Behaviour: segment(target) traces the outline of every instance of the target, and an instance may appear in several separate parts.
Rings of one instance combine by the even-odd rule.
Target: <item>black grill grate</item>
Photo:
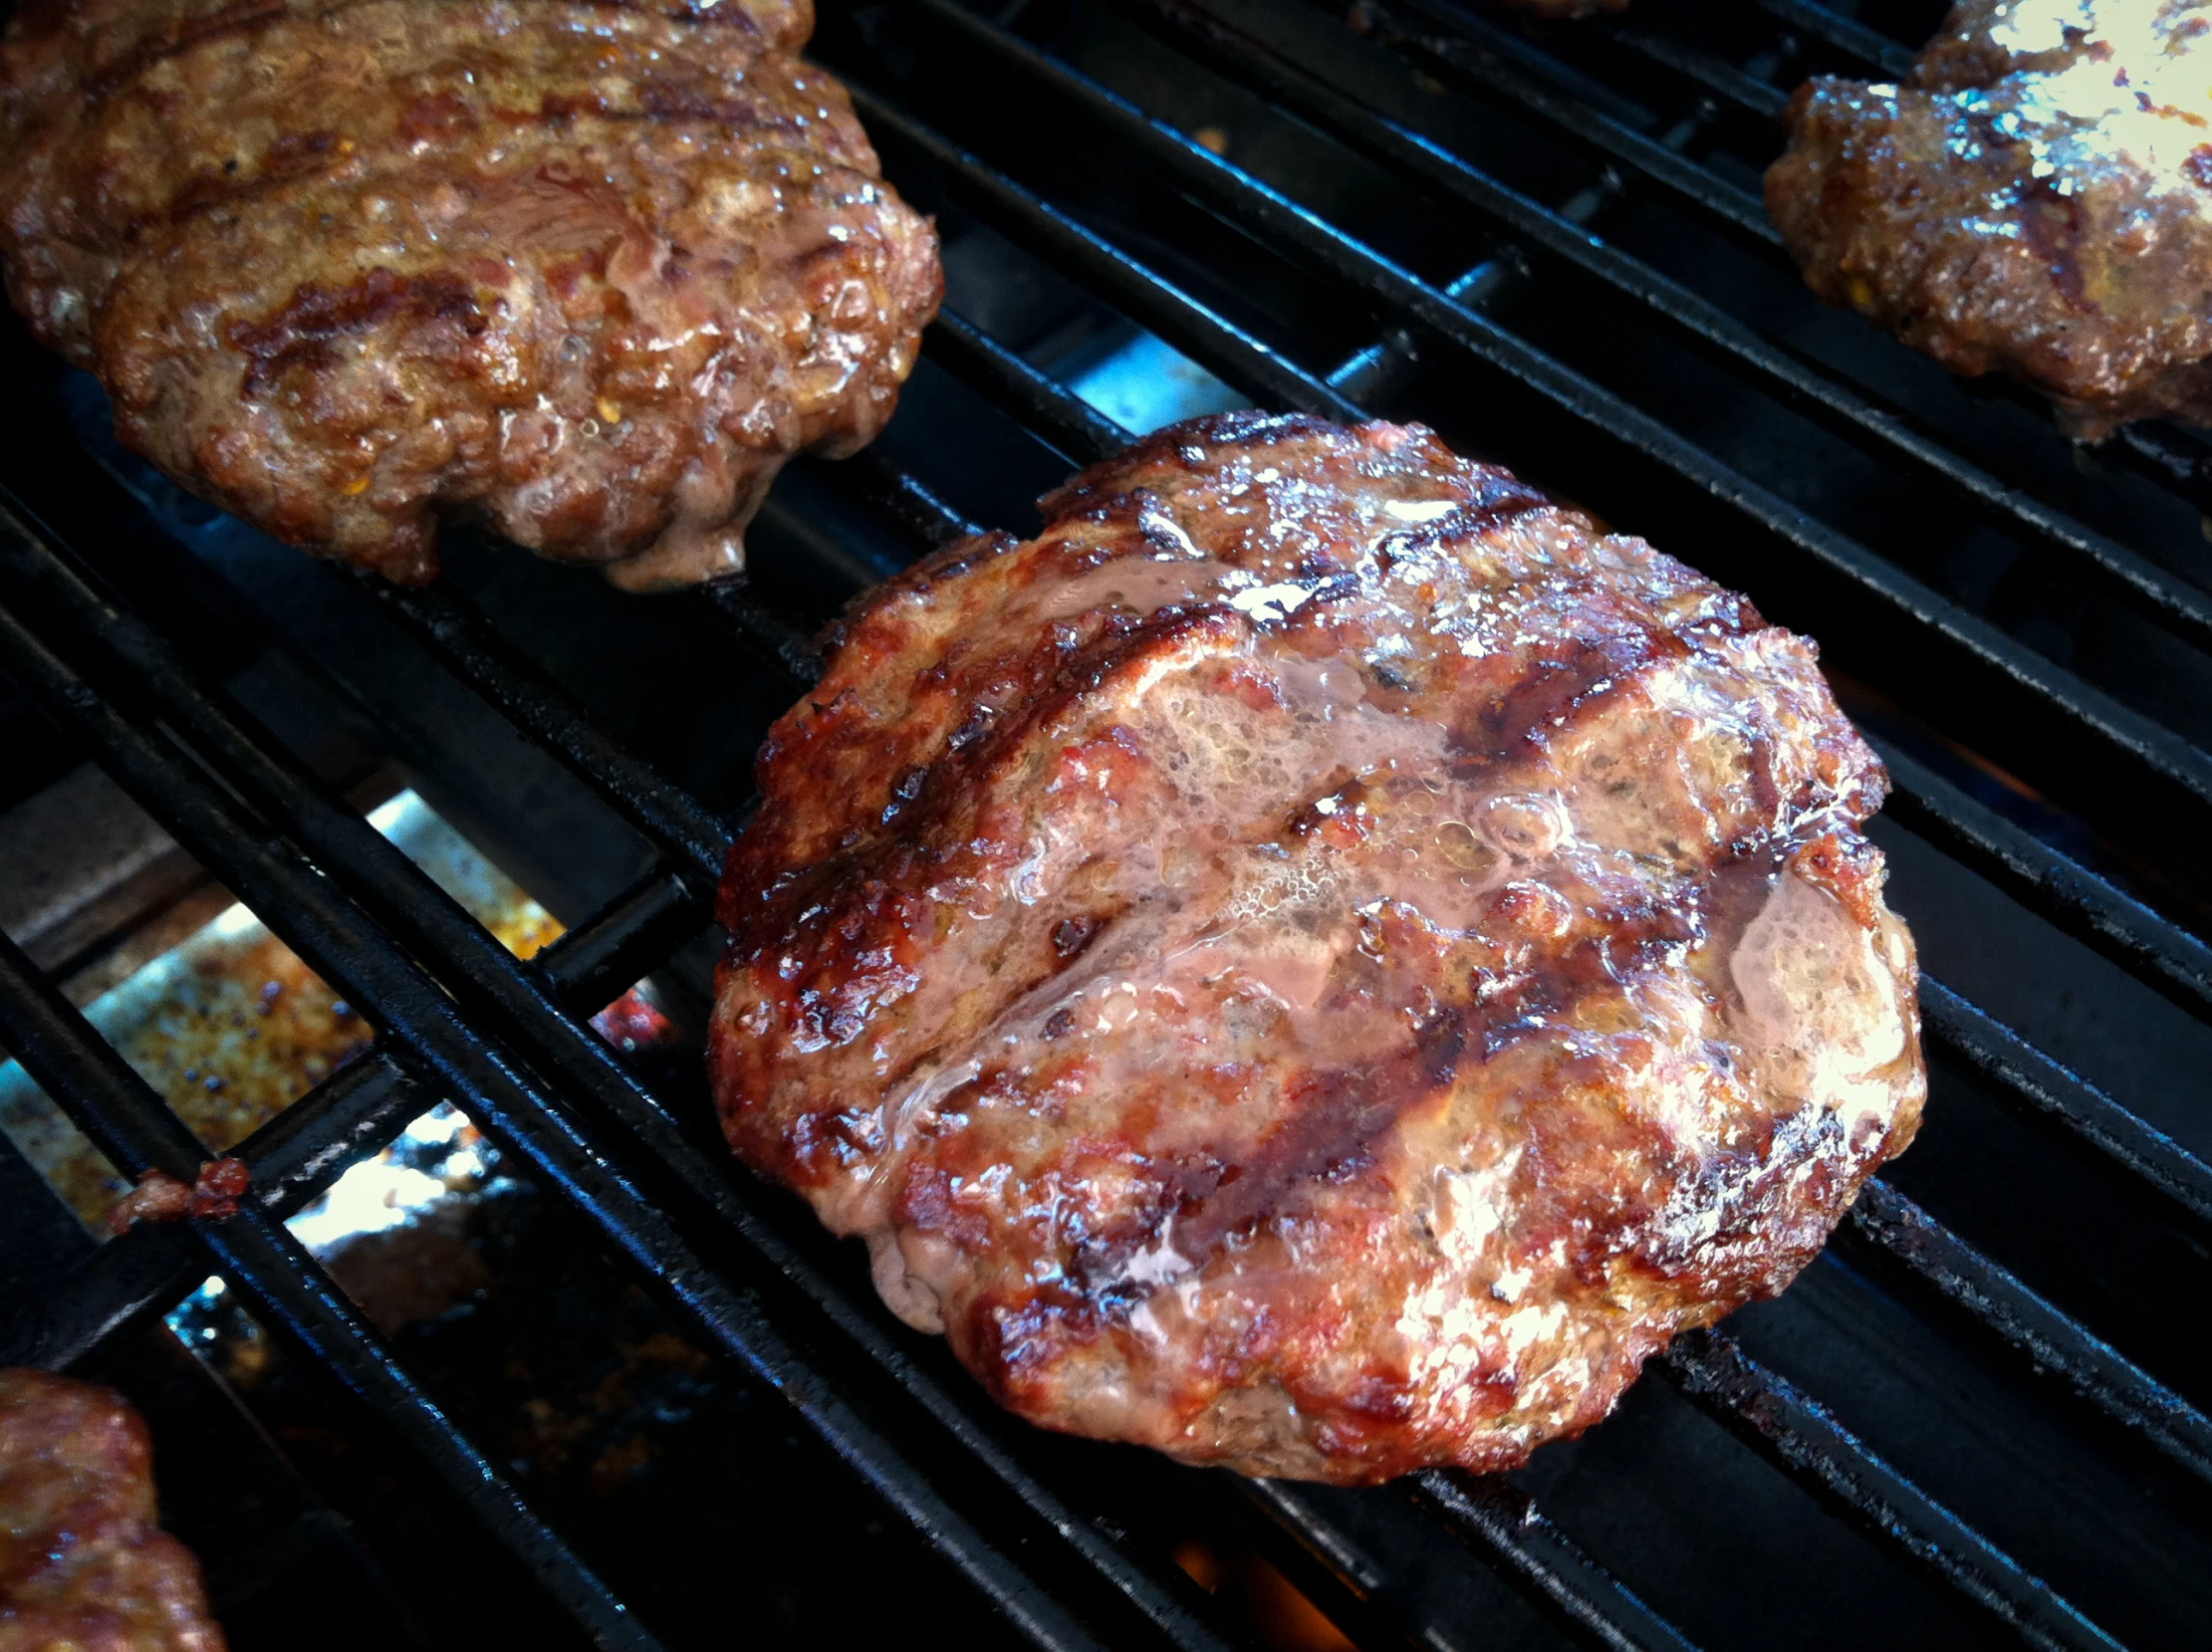
[[[1534,30],[1442,0],[1360,0],[1348,19],[1289,0],[1114,0],[1113,9],[973,11],[943,0],[826,14],[818,52],[847,79],[895,181],[997,259],[998,281],[956,278],[907,410],[878,448],[841,466],[799,466],[763,513],[753,582],[684,598],[761,658],[745,689],[767,714],[815,669],[807,628],[829,602],[925,546],[967,535],[1021,480],[980,465],[979,408],[1040,473],[1111,452],[1127,434],[1068,388],[1051,349],[994,324],[1009,290],[1060,286],[1102,326],[1136,324],[1256,402],[1343,417],[1410,414],[1640,531],[1822,638],[1898,784],[1888,817],[1945,859],[2200,1022],[2212,1020],[2212,951],[2197,935],[2212,899],[2196,865],[2212,807],[2202,648],[2212,637],[2206,566],[2159,525],[2195,517],[2204,448],[2186,431],[2131,430],[2079,483],[2027,399],[1914,375],[1892,347],[1805,309],[1754,189],[1789,88],[1809,70],[1899,70],[1910,54],[1872,26],[1932,28],[1926,6],[1849,17],[1805,0],[1739,6],[1644,0],[1622,20]],[[66,514],[27,468],[0,520],[0,660],[25,693],[378,1028],[377,1047],[247,1141],[256,1208],[204,1230],[135,1230],[88,1258],[0,1328],[0,1360],[80,1361],[216,1271],[390,1424],[598,1645],[662,1645],[483,1458],[281,1224],[438,1097],[452,1099],[736,1364],[783,1393],[805,1424],[1037,1645],[1227,1647],[1242,1634],[1149,1545],[1091,1514],[1058,1458],[1043,1465],[729,1168],[709,1125],[611,1052],[583,1019],[699,933],[731,828],[448,585],[416,592],[314,569],[333,600],[380,610],[643,843],[646,868],[533,963],[518,963],[216,686],[133,569],[140,545],[66,547],[30,513]],[[1868,1189],[1838,1247],[1929,1323],[2011,1350],[2008,1380],[2041,1396],[2144,1494],[2173,1538],[2097,1601],[2144,1586],[2130,1640],[2188,1645],[2212,1602],[2183,1572],[2205,1542],[2212,1421],[2153,1368],[2190,1383],[2170,1340],[2134,1358],[2083,1321],[2080,1279],[2049,1295],[1947,1227],[1886,1179]],[[1585,1549],[1602,1545],[1645,1597],[1665,1587],[1632,1534],[1580,1543],[1532,1499],[1535,1471],[1514,1484],[1436,1473],[1365,1500],[1280,1483],[1238,1490],[1328,1612],[1362,1642],[1470,1646],[1491,1639],[1392,1550],[1444,1529],[1588,1642],[1648,1649],[1693,1643]],[[1923,996],[1941,1117],[1962,1083],[1998,1099],[2066,1178],[2107,1194],[2059,1209],[2090,1278],[2149,1254],[2176,1303],[2206,1283],[2212,1164],[2168,1129],[2202,1090],[2149,1117],[1931,976]],[[2118,1644],[1986,1533],[1731,1334],[1684,1336],[1659,1366],[1677,1389],[1877,1546],[2036,1646]],[[0,1039],[122,1168],[188,1173],[200,1154],[178,1121],[12,946],[0,947]],[[1375,181],[1449,220],[1433,235],[1377,230],[1359,196]],[[214,607],[249,608],[216,560],[186,578]],[[1662,337],[1702,363],[1674,403]],[[1802,1644],[1862,1644],[1849,1626],[1805,1624]],[[313,669],[377,722],[341,664]],[[1726,1610],[1729,1556],[1702,1554]],[[2145,1232],[2122,1240],[2098,1228],[2116,1209]],[[1986,759],[2042,795],[1988,784]],[[1561,330],[1587,304],[1595,346]],[[1197,122],[1224,110],[1234,142]]]

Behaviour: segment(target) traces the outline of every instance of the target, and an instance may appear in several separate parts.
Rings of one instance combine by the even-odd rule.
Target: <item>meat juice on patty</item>
[[[761,804],[730,856],[710,1064],[723,1125],[745,1163],[802,1193],[835,1232],[865,1237],[885,1302],[951,1346],[1000,1401],[1036,1423],[1260,1473],[1359,1484],[1442,1463],[1495,1471],[1598,1420],[1672,1334],[1781,1290],[1818,1251],[1867,1175],[1912,1138],[1924,1093],[1910,935],[1882,903],[1883,860],[1858,829],[1884,796],[1884,771],[1839,710],[1806,642],[1638,539],[1606,534],[1496,468],[1462,461],[1421,428],[1232,413],[1165,429],[1050,496],[1036,540],[989,534],[945,549],[863,598],[840,629],[824,680],[774,728],[758,763]]]

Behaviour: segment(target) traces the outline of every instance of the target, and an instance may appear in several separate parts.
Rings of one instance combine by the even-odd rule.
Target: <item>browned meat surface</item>
[[[223,1652],[224,1638],[209,1616],[197,1561],[181,1544],[158,1529],[147,1430],[130,1406],[111,1390],[27,1369],[0,1369],[0,1652]]]
[[[1854,308],[1961,373],[2007,372],[2054,396],[2071,431],[2093,440],[2131,418],[2167,415],[2210,424],[2212,419],[2212,0],[1962,0],[1920,58],[1912,83],[1901,87],[1819,79],[1800,90],[1790,112],[1791,146],[1766,177],[1768,207],[1814,289],[1829,302]]]
[[[1604,535],[1499,470],[1458,460],[1423,429],[1235,414],[1167,429],[1051,496],[1038,540],[988,536],[949,549],[872,593],[849,620],[824,682],[774,728],[758,765],[762,805],[730,857],[711,1068],[724,1126],[749,1165],[801,1191],[836,1232],[866,1236],[883,1298],[915,1326],[938,1329],[999,1399],[1036,1422],[1249,1471],[1363,1483],[1438,1462],[1495,1470],[1598,1420],[1669,1336],[1781,1289],[1816,1253],[1869,1171],[1910,1140],[1923,1098],[1911,940],[1881,903],[1882,859],[1857,832],[1886,782],[1818,674],[1813,647],[1637,539]]]
[[[726,0],[714,7],[550,0],[23,0],[0,56],[0,241],[11,296],[43,340],[105,380],[123,439],[192,488],[281,538],[414,582],[433,574],[436,518],[462,512],[551,557],[598,563],[631,589],[686,582],[741,567],[743,526],[781,462],[799,449],[852,452],[887,420],[941,289],[933,230],[891,192],[841,86],[795,57],[813,27],[809,0]]]

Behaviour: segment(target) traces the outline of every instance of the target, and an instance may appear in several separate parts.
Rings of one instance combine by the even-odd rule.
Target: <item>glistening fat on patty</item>
[[[930,558],[864,598],[843,627],[823,682],[774,728],[758,765],[762,805],[730,856],[711,1063],[723,1124],[744,1161],[801,1192],[835,1231],[866,1237],[886,1302],[951,1345],[1000,1400],[1036,1422],[1253,1472],[1364,1483],[1440,1462],[1494,1471],[1598,1420],[1668,1337],[1781,1289],[1816,1253],[1867,1174],[1911,1139],[1924,1092],[1910,936],[1881,903],[1882,859],[1858,832],[1886,780],[1822,681],[1811,645],[1640,540],[1609,534],[1417,428],[1232,414],[1163,430],[1049,497],[1039,538],[980,537]]]

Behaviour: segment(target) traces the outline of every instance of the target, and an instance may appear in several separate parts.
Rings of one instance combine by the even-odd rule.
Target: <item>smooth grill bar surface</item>
[[[1361,0],[1349,17],[1287,0],[1127,0],[1073,14],[898,0],[857,18],[826,11],[820,56],[846,79],[894,180],[1118,326],[1160,339],[1247,402],[1340,418],[1412,415],[1640,531],[1637,488],[1650,488],[1651,537],[1831,642],[1897,785],[1888,817],[1948,863],[2194,1027],[2212,1020],[2211,894],[2153,837],[2212,826],[2212,733],[2094,659],[2078,670],[1956,590],[1946,566],[1824,495],[1812,500],[1707,405],[1682,416],[1577,354],[1543,307],[1552,270],[1688,352],[1734,395],[1804,420],[1809,452],[1913,478],[1948,533],[2008,535],[2009,554],[2193,659],[2212,637],[2202,573],[1951,434],[1949,391],[1882,384],[1684,272],[1794,283],[1742,164],[1806,71],[1910,67],[1901,42],[1812,0],[1761,0],[1759,25],[1653,0],[1622,20],[1534,30],[1451,0]],[[1159,1547],[1090,1512],[1089,1490],[899,1328],[726,1161],[711,1131],[594,1033],[585,1019],[701,934],[741,803],[712,808],[506,636],[496,602],[309,570],[346,609],[379,615],[639,841],[645,866],[536,961],[518,962],[247,711],[197,673],[159,612],[123,596],[107,547],[44,529],[29,485],[0,518],[0,666],[195,856],[375,1023],[377,1045],[242,1144],[255,1197],[232,1222],[132,1231],[78,1264],[32,1314],[0,1326],[0,1359],[81,1360],[183,1298],[212,1268],[380,1415],[598,1646],[664,1645],[497,1473],[281,1225],[438,1099],[458,1105],[726,1358],[766,1383],[972,1590],[971,1604],[1043,1647],[1252,1643]],[[1132,439],[982,284],[956,272],[908,411],[880,447],[838,465],[801,464],[764,511],[753,579],[674,599],[754,658],[771,714],[819,670],[810,632],[828,605],[918,553],[1008,521],[956,442],[901,434],[956,390],[1062,471]],[[1584,1532],[1541,1486],[1544,1457],[1516,1482],[1432,1473],[1360,1500],[1280,1484],[1204,1496],[1266,1533],[1324,1613],[1362,1644],[1485,1645],[1485,1625],[1454,1620],[1406,1556],[1440,1533],[1576,1642],[1658,1651],[1701,1642],[1617,1517]],[[1978,1350],[2036,1413],[2120,1462],[2172,1469],[2183,1505],[2212,1479],[2212,1427],[2168,1353],[2138,1358],[2078,1292],[2053,1292],[1889,1177],[1870,1186],[1810,1291],[1849,1303],[1889,1279],[1934,1335]],[[1813,1384],[1738,1339],[1687,1335],[1659,1363],[1674,1388],[1763,1462],[1990,1631],[2049,1648],[2121,1645],[2104,1611],[2054,1585]],[[2212,1170],[2202,1149],[1976,1001],[1990,985],[1928,978],[1923,1007],[1938,1073],[1930,1110],[1977,1105],[2185,1258],[2212,1235]],[[13,946],[0,947],[0,1039],[123,1169],[192,1173],[197,1144]],[[1008,138],[1023,127],[958,89],[981,79],[1113,157],[1114,183]],[[1378,242],[1357,197],[1374,180],[1454,214],[1440,245]],[[2114,446],[2134,482],[2194,483],[2194,436],[2147,429]],[[342,662],[307,662],[332,697],[374,711]],[[1993,761],[2053,803],[2041,812],[1982,783]],[[1528,133],[1550,142],[1543,180],[1510,173]],[[1233,148],[1193,109],[1268,134]],[[159,507],[161,483],[119,467],[117,481]],[[1719,248],[1704,265],[1675,249],[1711,232]],[[1369,57],[1340,66],[1323,47],[1337,37]],[[261,607],[262,647],[293,647]]]

